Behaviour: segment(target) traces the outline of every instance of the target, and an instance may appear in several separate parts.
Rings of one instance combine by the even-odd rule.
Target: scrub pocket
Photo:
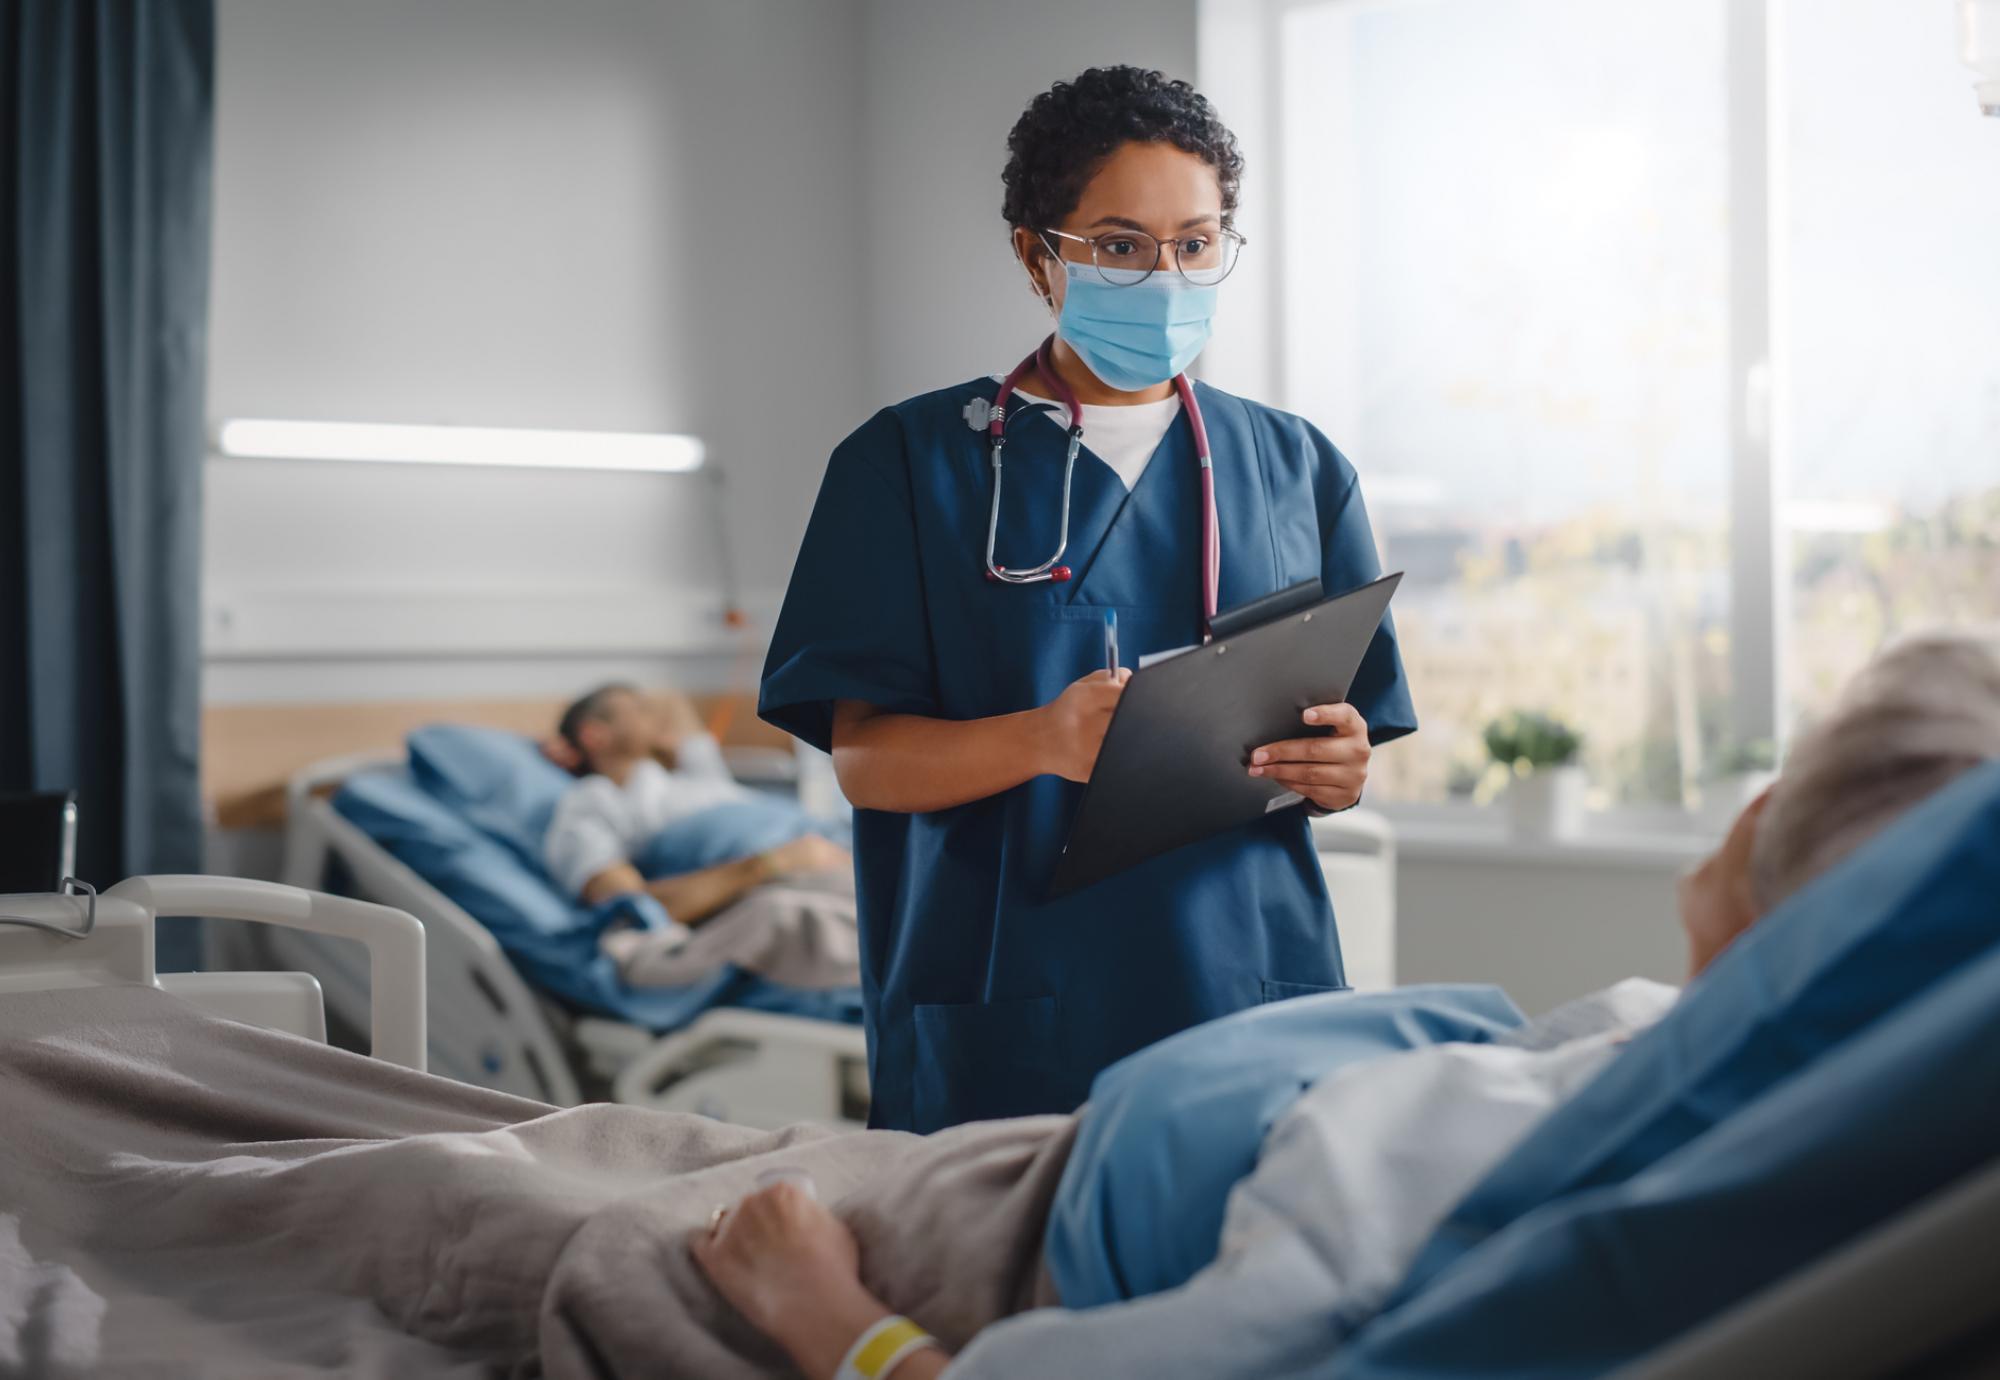
[[[1333,986],[1280,981],[1266,978],[1261,981],[1263,1003],[1267,1004],[1299,997],[1351,991],[1351,987],[1345,984]]]
[[[914,1006],[916,1131],[927,1132],[967,1121],[1044,1113],[1054,1109],[1064,1094],[1061,1063],[1056,1057],[1056,1001],[1052,996],[988,1003],[918,1005]]]

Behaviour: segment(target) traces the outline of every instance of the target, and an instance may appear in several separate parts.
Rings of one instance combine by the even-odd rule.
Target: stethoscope
[[[1073,469],[1083,441],[1082,412],[1073,391],[1054,368],[1052,335],[1010,371],[990,404],[976,397],[967,407],[967,423],[979,427],[981,409],[985,409],[984,423],[989,440],[993,485],[985,551],[987,579],[1015,585],[1070,581],[1073,571],[1059,563],[1068,545]],[[995,551],[1002,490],[1005,427],[1008,416],[1005,404],[1022,378],[1038,370],[1071,417],[1065,457],[1058,542],[1052,556],[1030,569],[1009,569],[996,564]],[[1205,628],[1216,614],[1219,589],[1220,540],[1210,448],[1202,415],[1190,382],[1183,373],[1172,379],[1193,433],[1199,467],[1202,497],[1202,584]]]

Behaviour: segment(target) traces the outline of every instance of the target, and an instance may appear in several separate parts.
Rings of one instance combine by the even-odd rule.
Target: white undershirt
[[[1135,486],[1157,448],[1182,409],[1177,390],[1162,401],[1129,405],[1082,405],[1085,449],[1100,458],[1115,472],[1129,492]],[[1031,404],[1048,404],[1054,410],[1043,414],[1066,430],[1069,424],[1069,412],[1063,405],[1016,388],[1014,396]]]

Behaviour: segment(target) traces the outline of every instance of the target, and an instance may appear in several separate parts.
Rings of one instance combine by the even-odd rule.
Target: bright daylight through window
[[[1873,648],[1912,619],[2000,615],[2000,178],[1974,185],[1961,175],[2000,134],[1973,109],[1945,8],[1896,0],[1772,0],[1768,48],[1747,65],[1725,0],[1432,0],[1360,4],[1329,0],[1280,14],[1284,401],[1325,428],[1359,467],[1387,567],[1409,571],[1396,608],[1425,731],[1378,759],[1377,797],[1438,800],[1493,790],[1480,730],[1508,710],[1547,710],[1580,729],[1597,803],[1694,805],[1704,779],[1747,749],[1735,696],[1765,696],[1782,720],[1813,709]],[[1732,551],[1766,515],[1732,513],[1739,407],[1776,477],[1777,588],[1749,590],[1781,641],[1759,685],[1734,684]],[[1772,367],[1743,369],[1744,323],[1771,343]],[[1763,169],[1745,212],[1743,168]]]

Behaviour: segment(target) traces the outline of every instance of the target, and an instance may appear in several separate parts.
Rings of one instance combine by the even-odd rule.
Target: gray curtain
[[[137,872],[198,870],[201,856],[199,793],[199,531],[210,200],[214,31],[213,0],[0,0],[0,788],[74,788],[79,794],[79,875],[100,886]],[[176,955],[162,937],[161,967],[188,959],[186,934]]]

